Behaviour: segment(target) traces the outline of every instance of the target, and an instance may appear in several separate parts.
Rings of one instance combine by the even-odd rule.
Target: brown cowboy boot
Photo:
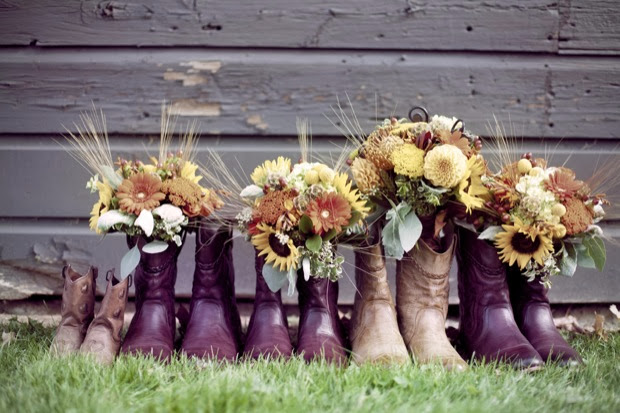
[[[61,320],[51,345],[51,351],[57,355],[65,355],[77,352],[84,339],[89,325],[94,315],[94,309],[96,286],[97,268],[91,266],[86,274],[82,275],[73,270],[69,264],[63,268],[62,273],[64,280],[64,287],[62,296],[61,315]]]
[[[399,330],[395,307],[387,280],[387,273],[381,244],[374,245],[361,247],[355,251],[355,258],[356,270],[355,274],[357,291],[354,300],[354,306],[350,332],[353,361],[359,365],[366,362],[388,364],[404,364],[411,361]]]
[[[113,269],[107,273],[106,278],[108,282],[105,294],[98,312],[94,319],[91,323],[83,343],[80,349],[80,353],[92,355],[96,361],[104,365],[111,365],[118,353],[121,343],[121,332],[124,322],[124,315],[128,297],[128,289],[130,286],[130,276],[119,282],[114,275]]]
[[[404,258],[397,263],[397,303],[399,324],[407,347],[412,353],[416,362],[421,364],[440,362],[446,369],[460,371],[465,370],[468,366],[455,350],[446,336],[445,325],[448,308],[449,284],[449,274],[454,253],[455,235],[446,235],[443,240],[446,245],[443,252],[436,252],[421,238],[412,251],[406,254]]]

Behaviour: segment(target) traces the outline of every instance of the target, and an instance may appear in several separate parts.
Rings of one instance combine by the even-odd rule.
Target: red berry
[[[503,222],[508,222],[510,219],[510,215],[506,213],[504,213],[501,217]]]
[[[270,185],[266,184],[265,184],[263,188],[263,191],[266,195],[270,189]]]

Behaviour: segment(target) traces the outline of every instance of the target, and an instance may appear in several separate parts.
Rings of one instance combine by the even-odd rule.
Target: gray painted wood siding
[[[93,200],[84,188],[88,175],[54,141],[93,102],[106,112],[114,154],[127,155],[157,141],[160,103],[165,98],[180,111],[183,121],[199,120],[203,134],[199,147],[199,159],[204,161],[206,148],[216,148],[231,165],[238,163],[246,175],[261,161],[281,152],[296,158],[295,117],[309,117],[315,137],[315,150],[327,157],[345,143],[329,120],[330,106],[347,93],[364,128],[370,130],[377,116],[404,115],[411,104],[425,105],[431,112],[456,114],[473,130],[486,136],[488,123],[496,116],[523,141],[523,151],[555,153],[554,162],[564,162],[586,176],[600,164],[620,154],[618,134],[620,127],[620,2],[610,0],[560,1],[529,0],[525,1],[337,1],[299,0],[227,1],[147,0],[130,2],[25,0],[0,3],[0,189],[0,259],[22,259],[33,254],[34,245],[68,244],[66,256],[85,256],[103,268],[117,266],[126,247],[121,236],[108,236],[103,240],[88,231],[87,219]],[[606,273],[580,271],[573,279],[557,279],[551,296],[555,302],[620,302],[620,256],[612,243]],[[253,293],[252,247],[240,238],[234,242],[238,294],[249,299]],[[177,293],[187,297],[191,289],[193,239],[189,239],[182,253]],[[349,262],[341,291],[341,303],[353,302],[352,253],[342,248]],[[619,209],[611,209],[606,229],[613,238],[620,238]],[[456,289],[453,283],[451,302],[456,302]]]

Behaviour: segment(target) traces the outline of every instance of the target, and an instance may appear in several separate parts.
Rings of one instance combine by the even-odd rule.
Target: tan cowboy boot
[[[396,312],[387,280],[387,273],[382,248],[378,243],[372,246],[363,247],[355,251],[356,275],[356,283],[357,291],[354,300],[354,307],[350,332],[354,362],[358,364],[366,363],[397,364],[404,364],[411,361],[399,330],[396,317]]]
[[[106,277],[108,281],[106,292],[98,312],[88,329],[85,339],[80,348],[80,353],[92,355],[96,361],[104,365],[111,365],[118,353],[121,343],[121,332],[124,321],[124,314],[128,297],[128,289],[130,285],[130,276],[119,282],[115,277],[113,271],[109,271]]]
[[[399,325],[408,349],[412,352],[417,363],[424,363],[441,362],[448,370],[465,370],[468,366],[451,345],[445,333],[445,324],[448,307],[449,284],[448,279],[454,251],[455,241],[454,234],[443,239],[450,244],[442,254],[434,251],[421,238],[413,249],[397,265],[397,304]]]
[[[50,351],[57,355],[65,355],[77,352],[83,341],[89,325],[93,318],[96,286],[95,282],[97,275],[97,268],[91,266],[86,274],[82,275],[73,270],[69,264],[63,268],[62,273],[64,280],[64,287],[62,296],[61,315],[61,321],[52,342]]]

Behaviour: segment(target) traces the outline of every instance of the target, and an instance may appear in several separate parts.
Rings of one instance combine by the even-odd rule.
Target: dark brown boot
[[[256,280],[256,290],[253,309],[247,333],[244,354],[255,359],[259,357],[273,358],[280,357],[287,358],[291,356],[293,350],[288,331],[288,324],[281,297],[281,292],[274,293],[269,288],[262,275],[262,270],[264,263],[264,257],[255,256]]]
[[[581,364],[582,360],[578,353],[567,343],[556,328],[554,323],[546,288],[540,282],[540,278],[536,278],[530,282],[522,275],[518,269],[510,269],[508,280],[512,305],[516,320],[521,331],[544,360],[558,363],[563,366],[575,366]]]
[[[175,321],[174,287],[177,273],[177,260],[180,249],[175,243],[168,243],[168,248],[163,252],[152,254],[144,252],[142,249],[146,242],[141,236],[137,240],[141,255],[140,262],[135,272],[134,279],[136,298],[136,311],[122,345],[121,352],[127,354],[140,354],[151,355],[162,360],[168,360],[174,351]],[[129,240],[130,247],[133,242]]]
[[[91,355],[99,364],[108,365],[112,364],[119,351],[121,343],[121,332],[124,322],[124,315],[128,297],[128,291],[131,281],[131,275],[120,282],[115,278],[113,270],[108,272],[106,279],[108,282],[105,294],[98,312],[88,329],[85,339],[80,348],[81,353]]]
[[[64,287],[62,296],[61,315],[61,320],[51,345],[51,352],[57,355],[65,355],[77,352],[85,337],[88,327],[94,316],[94,308],[96,287],[97,267],[90,267],[86,274],[82,275],[73,270],[69,264],[63,268],[62,273],[64,280]]]
[[[236,303],[234,283],[234,272],[232,252],[232,232],[230,228],[224,226],[218,229],[210,228],[203,222],[197,232],[196,243],[196,262],[190,308],[190,316],[182,346],[182,352],[190,357],[211,358],[230,361],[236,359],[240,350],[240,341],[241,327],[240,318]]]

